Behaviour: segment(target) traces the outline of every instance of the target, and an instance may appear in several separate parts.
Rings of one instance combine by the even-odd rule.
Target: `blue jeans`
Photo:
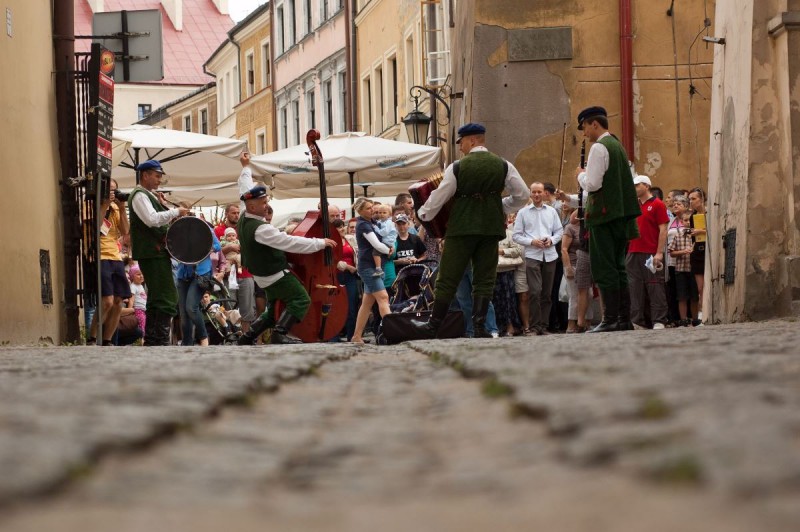
[[[200,307],[202,296],[204,292],[199,286],[196,277],[191,279],[178,279],[177,284],[179,300],[179,311],[181,323],[182,339],[182,345],[187,346],[194,345],[195,338],[198,340],[202,340],[208,337]]]
[[[347,340],[350,341],[355,331],[356,318],[360,304],[360,299],[358,287],[358,282],[359,278],[356,274],[348,272],[338,272],[338,281],[346,288],[348,304],[347,319],[345,326]]]
[[[456,292],[456,300],[464,315],[465,323],[465,334],[468,338],[473,336],[472,304],[472,269],[471,266],[466,269]],[[485,324],[486,330],[490,333],[498,333],[499,331],[496,320],[495,311],[494,306],[490,300]]]

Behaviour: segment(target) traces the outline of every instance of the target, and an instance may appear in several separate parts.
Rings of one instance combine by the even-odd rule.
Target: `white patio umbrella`
[[[330,197],[354,197],[359,183],[370,184],[369,193],[385,196],[407,191],[408,186],[440,169],[441,150],[437,147],[425,146],[373,137],[361,132],[348,132],[330,136],[317,142],[324,161],[327,191]],[[319,170],[311,164],[308,147],[302,144],[282,150],[253,157],[251,162],[255,172],[264,175],[266,181],[271,175],[274,188],[271,193],[277,198],[319,197]]]
[[[222,137],[160,128],[141,124],[113,130],[114,146],[127,142],[128,144],[123,156],[117,159],[118,150],[115,150],[113,176],[118,182],[121,189],[132,188],[136,183],[136,173],[134,169],[137,163],[150,159],[156,159],[160,161],[166,173],[167,178],[162,188],[186,189],[212,186],[216,189],[232,184],[235,192],[235,184],[242,167],[237,159],[245,145],[244,141]]]

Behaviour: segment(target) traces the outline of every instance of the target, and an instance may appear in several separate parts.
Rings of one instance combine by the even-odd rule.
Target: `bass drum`
[[[174,221],[169,228],[166,235],[166,246],[170,255],[179,262],[192,265],[197,264],[209,256],[213,248],[213,236],[210,228],[203,220],[190,216],[185,216]]]

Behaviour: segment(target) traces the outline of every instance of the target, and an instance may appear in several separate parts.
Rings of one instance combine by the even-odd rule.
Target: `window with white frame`
[[[343,71],[338,73],[337,78],[338,76],[339,98],[338,105],[339,127],[338,132],[342,132],[346,131],[346,100],[348,92],[345,72]]]
[[[224,76],[220,76],[217,81],[218,97],[218,111],[219,121],[221,121],[226,117],[225,106],[226,105],[225,98],[225,93],[226,87],[224,79]]]
[[[233,93],[232,89],[233,89],[231,82],[231,73],[227,72],[225,76],[226,94],[226,98],[225,116],[229,116],[231,113],[233,105],[232,104]]]
[[[307,111],[308,119],[308,125],[307,123],[309,129],[316,129],[316,95],[314,90],[310,90],[306,92],[306,98],[305,102]]]
[[[313,31],[312,8],[312,0],[304,0],[305,30],[304,34],[308,34]]]
[[[383,70],[381,66],[374,69],[374,83],[375,99],[374,101],[375,111],[374,115],[377,128],[376,134],[382,132],[385,128],[386,121],[385,118],[384,88],[383,77]]]
[[[405,42],[405,72],[406,88],[409,89],[416,84],[415,69],[414,36],[413,38],[413,33],[407,36]]]
[[[187,132],[191,132],[192,130],[192,123],[191,116],[190,114],[188,115],[184,115],[183,118],[183,130]]]
[[[288,147],[288,111],[287,106],[284,105],[280,110],[279,115],[280,125],[279,123],[280,133],[280,145],[282,149]]]
[[[261,48],[262,77],[262,86],[265,88],[271,85],[271,78],[270,47],[269,43],[262,43]]]
[[[233,70],[232,78],[234,83],[230,88],[232,92],[231,104],[231,112],[233,112],[233,108],[240,102],[241,92],[241,81],[239,75],[239,67],[234,65]]]
[[[200,125],[199,132],[203,134],[208,134],[208,111],[207,107],[199,110],[199,119]]]
[[[277,53],[279,55],[285,52],[286,48],[285,29],[285,21],[284,10],[283,6],[276,8],[276,34],[278,50]]]
[[[255,146],[256,154],[259,155],[266,153],[266,132],[265,128],[260,128],[262,129],[257,130],[255,136]]]
[[[141,103],[137,105],[138,111],[138,121],[143,119],[152,112],[152,104],[141,104]]]
[[[327,135],[333,134],[334,130],[333,113],[333,93],[332,80],[328,79],[323,84],[324,111],[325,121],[325,131]]]
[[[288,16],[287,38],[287,42],[289,47],[293,46],[296,42],[296,9],[295,0],[287,0],[287,7],[289,11]]]
[[[388,119],[388,124],[392,126],[398,123],[399,88],[398,83],[397,56],[393,56],[388,59],[387,66],[387,71],[388,111],[387,115]]]
[[[364,131],[369,134],[373,134],[373,116],[372,95],[372,90],[370,77],[368,76],[362,79],[362,113],[364,124]]]
[[[294,100],[292,103],[293,118],[294,124],[294,145],[299,145],[301,136],[300,135],[300,113],[299,100]]]
[[[254,53],[250,51],[246,56],[246,95],[248,98],[254,95],[255,91],[255,76]]]
[[[320,1],[321,13],[321,17],[320,24],[321,24],[328,20],[329,16],[330,16],[329,11],[329,5],[328,0],[322,0]]]

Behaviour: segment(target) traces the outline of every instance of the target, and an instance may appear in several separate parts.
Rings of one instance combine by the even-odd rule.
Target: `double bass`
[[[348,313],[348,301],[345,287],[339,284],[336,265],[341,260],[342,250],[341,236],[329,220],[328,203],[323,156],[316,142],[321,136],[317,129],[308,130],[306,140],[313,165],[318,168],[320,183],[320,211],[308,211],[304,219],[293,231],[291,235],[312,238],[330,238],[337,242],[337,246],[333,248],[326,247],[324,251],[311,254],[299,254],[287,253],[287,259],[292,265],[293,272],[300,280],[311,299],[309,309],[304,319],[292,328],[291,333],[307,343],[328,341],[337,336],[345,324]]]

